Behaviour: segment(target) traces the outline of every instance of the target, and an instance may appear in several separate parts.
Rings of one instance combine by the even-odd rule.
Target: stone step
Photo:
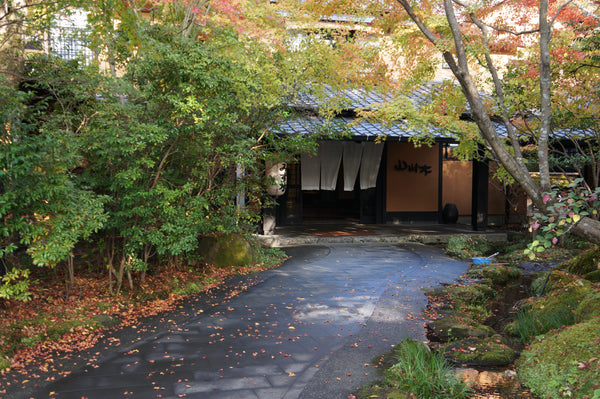
[[[443,244],[447,243],[451,237],[460,234],[462,235],[482,237],[491,242],[496,242],[507,241],[509,235],[505,232],[497,231],[491,232],[456,232],[452,233],[444,232],[429,232],[425,233],[417,232],[411,232],[400,234],[392,234],[352,235],[330,236],[321,236],[309,233],[301,234],[289,234],[257,235],[256,237],[263,246],[268,247],[284,247],[308,245],[346,244],[371,243],[406,243]]]

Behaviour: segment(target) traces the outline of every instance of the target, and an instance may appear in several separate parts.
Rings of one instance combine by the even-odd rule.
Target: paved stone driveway
[[[377,370],[370,361],[404,338],[424,339],[424,329],[419,314],[427,301],[420,288],[454,280],[467,269],[467,263],[448,259],[438,249],[417,244],[366,244],[290,248],[291,257],[280,269],[266,272],[265,281],[232,299],[206,309],[190,308],[190,314],[174,325],[170,322],[163,330],[122,352],[106,358],[98,364],[79,371],[33,394],[34,398],[211,398],[328,399],[345,398],[358,386],[377,379]]]

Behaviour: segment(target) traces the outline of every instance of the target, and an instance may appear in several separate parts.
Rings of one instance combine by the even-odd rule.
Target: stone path
[[[279,269],[265,272],[264,281],[232,299],[207,308],[190,307],[187,315],[176,323],[167,323],[152,336],[69,376],[33,393],[33,398],[180,398],[291,399],[346,398],[356,387],[377,379],[377,371],[371,360],[405,338],[425,339],[420,311],[427,303],[421,288],[454,280],[467,269],[468,263],[448,259],[438,249],[417,244],[370,244],[366,245],[337,245],[289,248],[291,258]]]

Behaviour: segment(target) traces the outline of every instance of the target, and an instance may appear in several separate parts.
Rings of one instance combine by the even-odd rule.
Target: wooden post
[[[471,217],[472,227],[475,231],[487,229],[488,219],[488,189],[489,171],[488,160],[486,159],[480,160],[474,159],[472,164],[473,166],[472,189],[472,204]],[[480,147],[480,154],[484,153],[483,152]]]
[[[442,142],[438,142],[438,190],[438,224],[443,223],[443,219],[442,212],[444,204],[443,203],[443,165],[444,155],[443,151],[444,143]]]

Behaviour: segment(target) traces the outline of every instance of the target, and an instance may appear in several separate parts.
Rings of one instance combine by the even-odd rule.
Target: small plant
[[[11,362],[3,357],[2,356],[1,352],[0,354],[0,371],[10,368],[11,364]]]
[[[250,237],[249,241],[254,251],[254,264],[259,270],[265,267],[270,268],[275,267],[283,262],[287,257],[287,255],[282,249],[278,248],[263,247],[254,237]]]
[[[179,295],[187,295],[197,293],[202,291],[205,287],[204,283],[200,281],[188,281],[181,286],[177,286],[172,289],[173,293]],[[213,279],[207,279],[206,284],[215,284],[218,282]]]
[[[558,329],[564,326],[572,325],[575,321],[574,310],[577,304],[570,304],[559,308],[550,313],[542,313],[536,312],[530,309],[522,309],[517,312],[515,322],[509,326],[509,332],[519,338],[520,342],[528,342],[538,335],[543,334],[551,330]]]
[[[429,399],[440,398],[468,398],[471,393],[471,388],[463,382],[457,379],[450,365],[441,354],[431,351],[429,347],[423,343],[407,339],[395,348],[397,363],[385,371],[384,382],[389,385],[411,393],[420,398]]]
[[[568,234],[577,223],[585,216],[598,219],[600,206],[600,187],[593,190],[586,186],[584,180],[580,178],[575,180],[565,187],[557,189],[543,195],[543,201],[547,205],[547,214],[537,211],[532,218],[531,228],[537,235],[524,252],[531,260],[535,259],[537,254],[543,252],[559,243],[559,238]]]
[[[4,275],[1,280],[2,284],[0,286],[0,299],[13,299],[21,301],[25,301],[29,300],[31,295],[29,291],[29,269],[13,269]]]

